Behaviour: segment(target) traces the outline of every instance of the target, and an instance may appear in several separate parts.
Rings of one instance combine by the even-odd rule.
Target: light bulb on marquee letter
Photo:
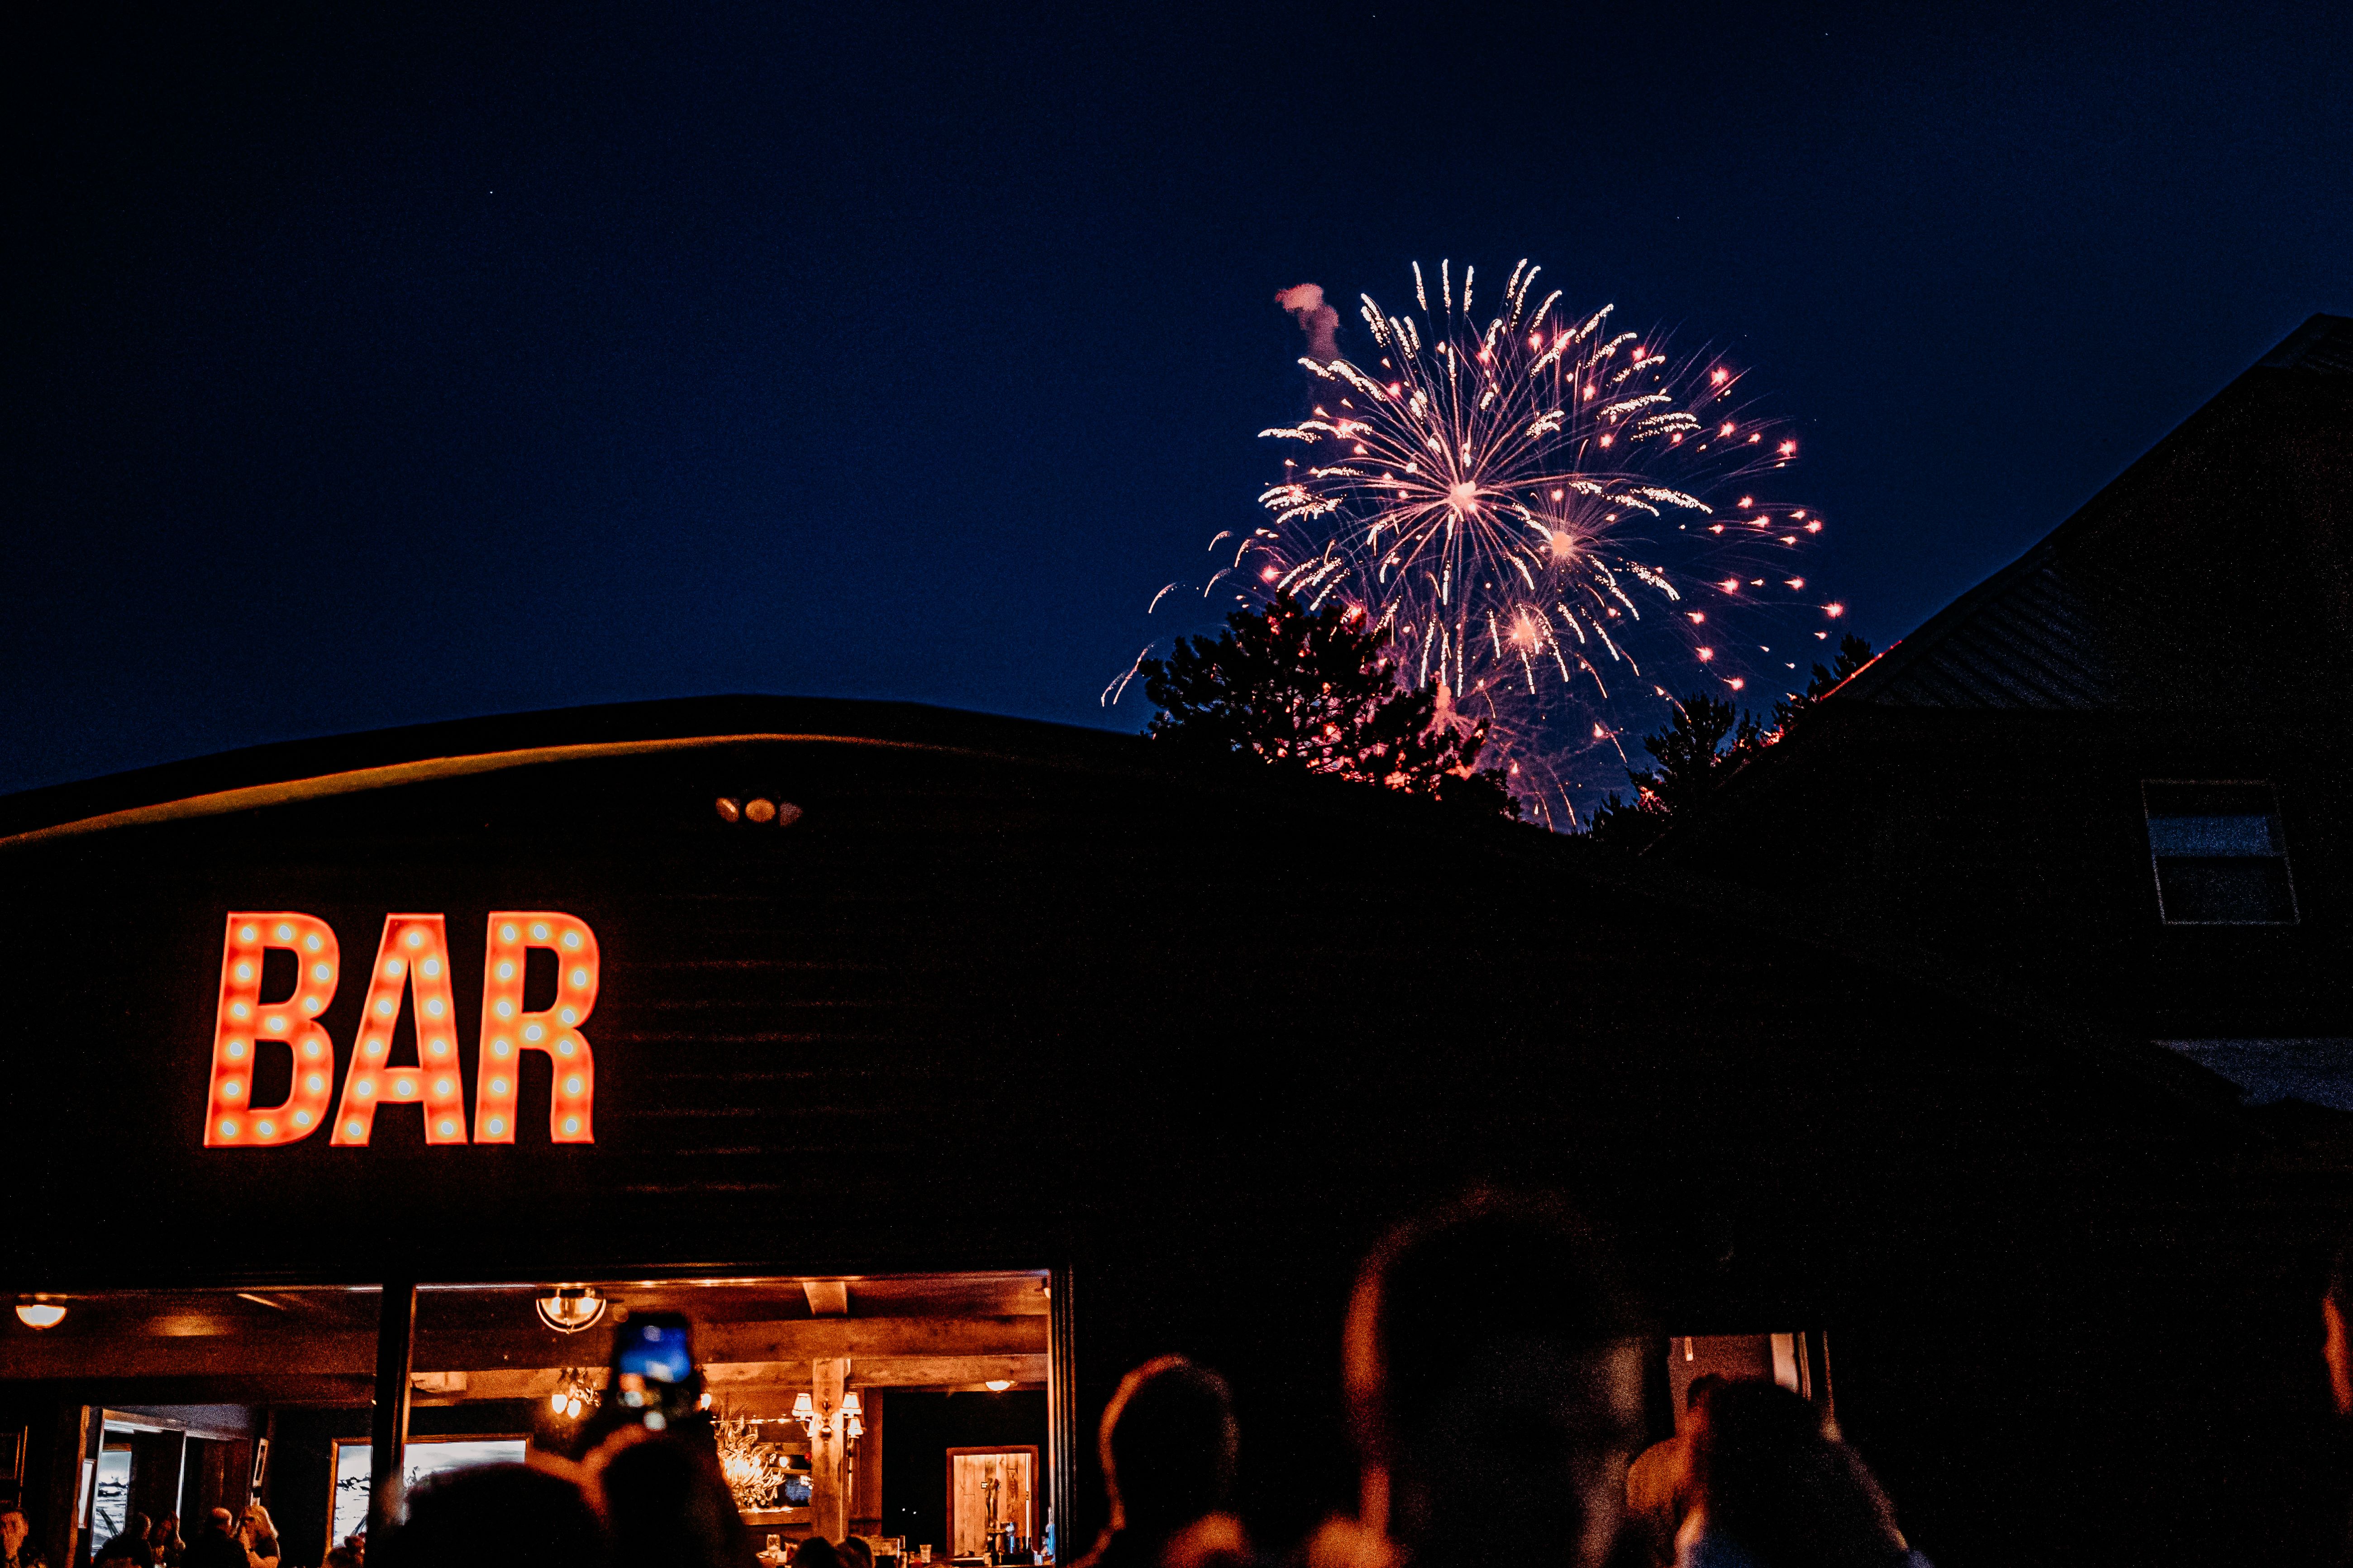
[[[381,1105],[420,1103],[425,1110],[425,1134],[427,1144],[462,1144],[468,1142],[444,915],[437,914],[388,914],[370,980],[332,1142],[335,1145],[365,1145],[370,1140],[375,1114]],[[395,1068],[388,1065],[394,1027],[399,1016],[404,990],[413,997],[417,1054],[417,1066]]]
[[[324,1118],[333,1059],[332,1047],[317,1018],[334,997],[340,950],[333,931],[317,917],[293,912],[231,911],[227,922],[204,1142],[207,1146],[266,1146],[297,1142],[315,1131]],[[250,1103],[257,1060],[264,1047],[290,1049],[294,1067],[288,1100],[273,1108]],[[265,1005],[259,1001],[266,951],[275,948],[293,952],[298,965],[294,992],[283,1001]]]
[[[589,1042],[578,1030],[593,1008],[598,988],[598,946],[586,922],[560,912],[501,911],[490,914],[479,1053],[475,1141],[483,1143],[513,1143],[522,1052],[543,1051],[554,1064],[549,1129],[554,1142],[593,1142],[594,1060]],[[552,951],[557,962],[555,1001],[546,1010],[523,1012],[527,952],[533,947]]]

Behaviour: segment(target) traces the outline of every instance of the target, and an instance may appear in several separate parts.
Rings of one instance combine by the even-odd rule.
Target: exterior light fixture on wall
[[[591,1285],[560,1285],[536,1299],[535,1306],[538,1317],[548,1327],[561,1333],[575,1333],[593,1326],[603,1318],[607,1302]]]
[[[714,811],[722,822],[727,824],[748,823],[757,826],[775,825],[781,827],[791,826],[804,816],[803,809],[796,804],[760,797],[743,800],[729,796],[716,798],[713,804]]]
[[[19,1302],[14,1310],[20,1321],[36,1330],[47,1330],[58,1324],[68,1313],[65,1305],[38,1293],[27,1300]]]

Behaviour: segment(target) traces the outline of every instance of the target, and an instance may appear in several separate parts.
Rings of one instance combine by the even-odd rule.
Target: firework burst
[[[1614,330],[1612,307],[1569,316],[1523,260],[1483,321],[1474,311],[1475,269],[1413,270],[1417,312],[1389,313],[1367,295],[1360,309],[1374,351],[1362,358],[1302,359],[1319,384],[1312,415],[1261,435],[1292,447],[1282,479],[1258,498],[1271,518],[1244,538],[1219,537],[1235,552],[1203,594],[1229,578],[1244,595],[1292,594],[1313,606],[1336,595],[1393,631],[1417,679],[1439,684],[1442,712],[1472,710],[1500,729],[1525,789],[1558,789],[1563,750],[1618,749],[1619,729],[1598,714],[1626,698],[1655,702],[1699,682],[1770,699],[1798,665],[1737,627],[1751,608],[1836,615],[1836,608],[1809,602],[1796,553],[1821,531],[1820,519],[1738,492],[1762,489],[1796,457],[1796,440],[1744,405],[1741,372],[1714,354],[1672,354],[1657,337]]]

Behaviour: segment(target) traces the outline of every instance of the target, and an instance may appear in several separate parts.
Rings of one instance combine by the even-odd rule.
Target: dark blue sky
[[[1301,280],[1402,298],[1409,259],[1539,260],[1569,297],[1733,345],[1805,437],[1804,489],[1835,526],[1814,571],[1882,645],[2013,556],[2313,310],[2353,309],[2353,8],[2033,6],[1922,22],[1918,7],[1740,10],[1389,5],[1036,8],[680,4],[426,16],[313,6],[309,20],[79,10],[72,34],[14,50],[7,531],[0,548],[0,790],[281,738],[599,700],[739,690],[899,698],[1132,729],[1096,700],[1147,634],[1143,605],[1221,528],[1250,525],[1271,460],[1254,433],[1297,412],[1296,331],[1271,296]]]

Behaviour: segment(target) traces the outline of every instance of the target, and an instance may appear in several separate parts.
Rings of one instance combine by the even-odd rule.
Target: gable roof
[[[2343,496],[2353,488],[2353,318],[2316,314],[2017,561],[1963,595],[1834,691],[1831,700],[1880,707],[2073,710],[2176,706],[2233,686],[2189,669],[2206,651],[2183,646],[2182,616],[2195,616],[2208,579],[2240,578],[2235,594],[2224,581],[2213,595],[2217,612],[2253,608],[2243,578],[2257,571],[2278,581],[2278,593],[2253,617],[2304,621],[2344,661],[2353,604],[2353,544]],[[2318,604],[2295,602],[2304,587],[2319,595]]]

